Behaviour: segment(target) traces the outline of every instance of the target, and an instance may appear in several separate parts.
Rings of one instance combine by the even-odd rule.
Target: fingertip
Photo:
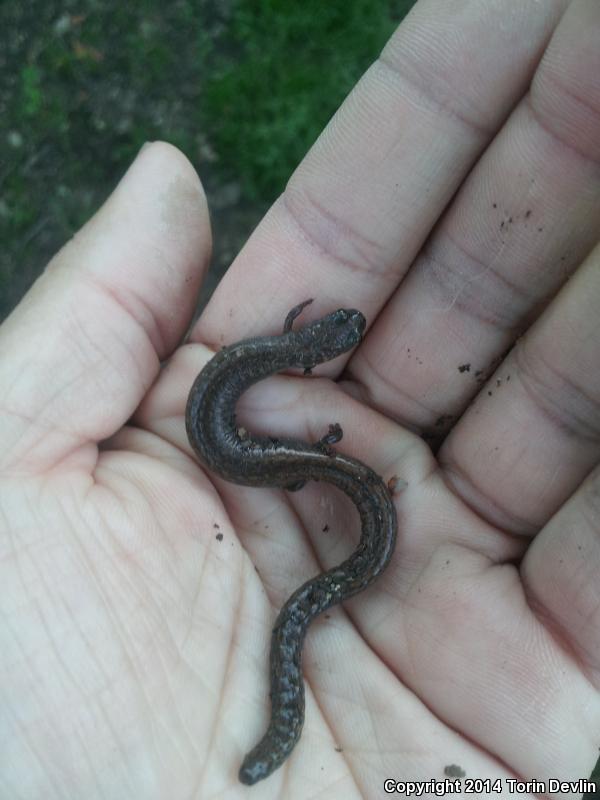
[[[112,194],[98,211],[52,261],[52,268],[76,269],[88,273],[118,299],[146,330],[160,359],[166,358],[181,339],[194,312],[197,296],[210,259],[212,243],[207,199],[200,179],[193,165],[181,151],[167,142],[157,141],[145,143]]]

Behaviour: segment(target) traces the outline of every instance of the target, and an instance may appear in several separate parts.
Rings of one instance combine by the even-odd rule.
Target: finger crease
[[[292,201],[288,189],[283,195],[283,205],[304,240],[313,248],[344,267],[356,272],[364,273],[370,277],[386,271],[381,269],[383,248],[377,241],[364,236],[316,201],[305,188],[297,190],[302,194],[301,214],[294,209],[297,203]],[[350,249],[355,257],[342,256],[335,246],[335,242],[343,242],[345,248]],[[320,231],[320,236],[315,235],[314,231]]]
[[[385,55],[381,55],[374,63],[374,67],[381,66],[400,82],[404,84],[412,90],[420,106],[436,112],[440,112],[449,119],[455,120],[465,127],[479,139],[486,141],[491,138],[492,132],[486,127],[480,124],[473,119],[457,111],[457,92],[456,87],[449,88],[433,81],[426,83],[419,80],[419,64],[412,65],[405,60],[402,69]]]
[[[600,439],[600,428],[593,421],[600,419],[600,404],[573,381],[560,372],[537,354],[535,363],[528,359],[523,345],[516,347],[514,353],[515,361],[519,369],[521,383],[526,393],[545,417],[558,428],[583,441],[596,442]]]
[[[586,166],[592,165],[597,168],[600,167],[600,160],[594,157],[573,142],[567,140],[556,132],[550,125],[550,118],[546,117],[537,110],[530,94],[525,100],[525,104],[529,109],[533,119],[544,132],[556,142],[579,159],[584,161]]]
[[[448,310],[455,306],[468,316],[496,329],[510,332],[514,330],[527,308],[532,306],[538,300],[511,281],[490,263],[485,263],[471,254],[458,242],[453,239],[449,233],[445,233],[448,239],[457,249],[462,257],[458,267],[451,261],[440,260],[435,252],[442,249],[439,245],[427,247],[423,254],[423,270],[432,272],[435,288],[439,290],[443,302],[448,304]],[[465,274],[468,267],[462,267],[470,263],[472,275]],[[481,268],[476,274],[474,268]]]

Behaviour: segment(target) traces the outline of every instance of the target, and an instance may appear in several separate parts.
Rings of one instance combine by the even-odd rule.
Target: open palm
[[[0,547],[0,797],[8,799],[282,797],[383,797],[385,780],[443,780],[447,773],[500,781],[503,796],[521,796],[506,779],[576,779],[590,774],[600,733],[600,548],[599,455],[600,249],[593,250],[600,224],[600,8],[595,0],[445,4],[428,0],[418,4],[316,144],[221,283],[185,346],[181,347],[211,244],[206,206],[197,178],[186,159],[167,144],[145,148],[107,204],[60,253],[0,331],[1,536]],[[335,421],[345,430],[339,447],[394,481],[400,538],[387,573],[363,594],[314,622],[305,646],[306,722],[301,742],[283,768],[252,789],[236,781],[241,759],[263,733],[268,715],[267,646],[275,612],[301,581],[345,558],[356,542],[359,521],[351,504],[327,485],[312,484],[295,494],[219,482],[196,465],[185,437],[183,416],[187,393],[198,370],[219,346],[254,334],[278,332],[290,307],[315,296],[305,320],[340,307],[359,307],[371,326],[363,343],[344,364],[323,365],[312,379],[280,375],[250,390],[240,403],[239,420],[253,430],[317,441]]]

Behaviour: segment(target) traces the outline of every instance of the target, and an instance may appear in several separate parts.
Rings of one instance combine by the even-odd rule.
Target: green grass
[[[287,0],[249,0],[237,6],[226,41],[238,54],[234,61],[226,55],[217,59],[215,71],[204,90],[205,122],[222,162],[230,166],[231,173],[239,176],[246,192],[253,198],[271,199],[281,191],[288,177],[361,74],[374,59],[393,30],[399,18],[413,2],[394,3],[360,0],[324,3],[320,0],[305,0],[301,3],[291,3]]]
[[[302,0],[193,0],[165,2],[150,0],[122,4],[109,0],[50,2],[34,1],[27,3],[0,3],[0,21],[4,51],[0,56],[0,130],[5,158],[0,164],[0,231],[4,245],[0,257],[0,319],[11,308],[57,248],[74,233],[106,198],[144,141],[162,138],[180,147],[197,167],[210,188],[231,180],[239,183],[240,201],[260,205],[272,201],[283,188],[288,177],[356,80],[373,60],[413,0]]]

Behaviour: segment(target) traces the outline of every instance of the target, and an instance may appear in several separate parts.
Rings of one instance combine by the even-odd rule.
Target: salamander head
[[[297,331],[302,338],[308,359],[313,365],[328,361],[350,350],[360,342],[366,326],[366,320],[360,311],[353,309],[339,309]]]

